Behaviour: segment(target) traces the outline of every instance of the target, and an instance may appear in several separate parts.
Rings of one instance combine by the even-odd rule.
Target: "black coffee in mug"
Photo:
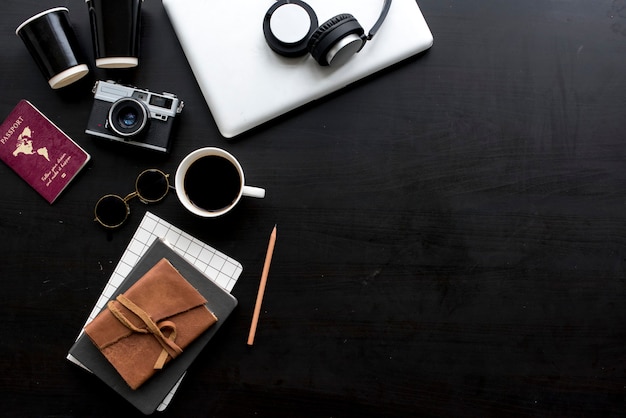
[[[241,190],[241,178],[237,169],[233,163],[225,158],[217,155],[208,155],[200,158],[192,163],[185,174],[184,183],[184,188],[188,198],[194,205],[201,209],[209,211],[215,211],[220,210],[229,206],[237,199]]]

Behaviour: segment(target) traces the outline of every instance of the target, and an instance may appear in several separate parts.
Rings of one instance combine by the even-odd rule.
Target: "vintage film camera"
[[[170,136],[175,116],[181,112],[184,105],[183,101],[178,99],[176,95],[168,93],[157,94],[144,89],[119,84],[112,81],[97,81],[93,88],[94,102],[85,132],[92,135],[166,153],[170,151],[171,141]]]

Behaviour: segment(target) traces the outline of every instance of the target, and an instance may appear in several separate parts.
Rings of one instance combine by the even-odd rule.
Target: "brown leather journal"
[[[152,376],[167,363],[181,354],[186,347],[219,319],[207,308],[205,299],[172,265],[167,259],[163,258],[124,293],[111,300],[92,322],[85,327],[85,333],[108,360],[132,389],[136,389]]]

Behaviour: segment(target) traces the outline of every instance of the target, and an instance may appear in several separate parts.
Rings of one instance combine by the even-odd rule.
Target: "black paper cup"
[[[16,29],[16,33],[22,40],[48,82],[51,88],[56,89],[66,86],[82,78],[89,72],[89,68],[84,62],[76,36],[70,22],[68,9],[64,7],[57,7],[42,12],[26,20]]]
[[[139,61],[140,30],[141,18],[141,8],[142,0],[85,0],[89,12],[92,40],[94,51],[95,63],[98,68],[128,68],[137,66]]]

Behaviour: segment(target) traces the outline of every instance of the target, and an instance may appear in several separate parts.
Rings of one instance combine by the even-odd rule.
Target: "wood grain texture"
[[[185,212],[173,193],[149,210],[243,263],[244,271],[233,292],[240,306],[190,370],[164,417],[206,417],[623,416],[626,387],[626,155],[624,118],[626,114],[626,4],[623,0],[506,2],[489,0],[419,1],[435,40],[430,51],[228,142],[219,135],[160,3],[145,1],[141,64],[137,70],[93,71],[85,79],[60,91],[51,91],[13,30],[26,18],[48,7],[66,6],[85,52],[92,58],[86,8],[83,1],[6,1],[0,3],[0,36],[4,39],[0,73],[0,114],[6,115],[22,97],[31,101],[92,154],[92,164],[51,207],[4,165],[0,166],[0,276],[5,287],[0,294],[1,333],[0,398],[5,416],[78,417],[140,416],[135,410],[101,383],[65,360],[65,356],[147,207],[133,200],[128,224],[109,234],[93,222],[93,204],[105,193],[127,194],[140,170],[154,166],[173,175],[180,160],[196,148],[219,145],[238,157],[250,183],[267,189],[265,200],[248,199],[225,218],[204,221]],[[92,102],[92,82],[106,77],[153,90],[174,92],[186,102],[177,122],[172,153],[166,157],[101,143],[83,133]],[[267,230],[280,224],[280,243],[275,250],[254,347],[245,346],[267,244]]]

